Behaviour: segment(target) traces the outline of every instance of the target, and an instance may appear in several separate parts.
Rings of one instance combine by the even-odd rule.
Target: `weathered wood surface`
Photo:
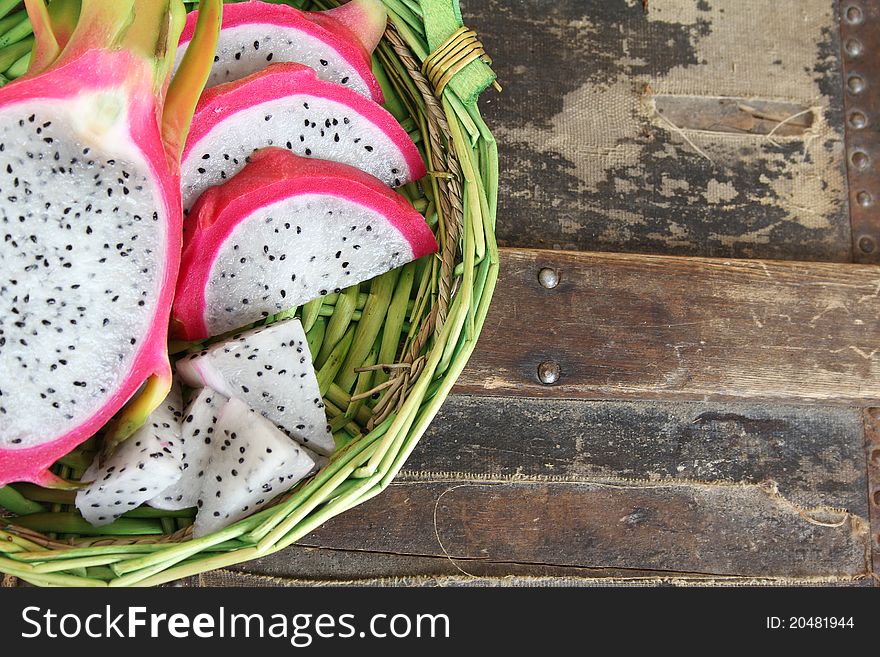
[[[690,258],[504,249],[499,286],[478,347],[457,387],[462,392],[590,398],[735,399],[796,400],[831,403],[879,403],[880,394],[880,270],[873,266]],[[540,362],[558,362],[562,375],[555,385],[543,385],[536,376]],[[559,271],[560,283],[553,289],[542,288],[537,275],[545,267]]]
[[[877,573],[880,505],[866,474],[876,443],[866,443],[864,405],[878,402],[879,269],[816,265],[551,254],[505,253],[497,299],[471,365],[396,481],[384,494],[326,524],[286,551],[189,581],[201,585],[287,585],[339,583],[425,585],[872,585],[872,539]],[[529,248],[810,261],[852,260],[845,168],[838,1],[832,0],[651,0],[646,11],[641,0],[464,0],[465,21],[479,31],[506,88],[502,96],[487,92],[482,108],[500,143],[502,170],[498,235],[503,245]],[[534,377],[539,361],[555,357],[562,367],[561,383],[546,388]],[[556,263],[563,283],[553,291],[538,286],[538,267]]]
[[[394,484],[380,497],[327,523],[293,549],[201,579],[202,584],[294,583],[307,581],[463,585],[472,574],[488,584],[674,583],[679,586],[726,582],[725,577],[766,578],[762,583],[865,583],[870,542],[867,517],[862,415],[857,409],[697,403],[594,402],[452,395]]]
[[[502,244],[512,246],[693,255],[848,261],[852,258],[846,185],[838,7],[834,0],[650,0],[645,11],[641,0],[469,0],[463,3],[467,23],[479,32],[505,87],[503,95],[487,93],[482,107],[498,139],[505,173],[501,178],[499,236]]]

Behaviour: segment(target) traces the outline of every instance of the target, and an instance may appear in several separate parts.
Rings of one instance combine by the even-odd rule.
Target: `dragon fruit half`
[[[437,242],[425,221],[406,200],[363,172],[342,164],[300,158],[284,150],[275,148],[257,152],[246,169],[225,184],[208,190],[189,216],[180,276],[173,313],[173,332],[182,339],[197,340],[227,332],[367,279],[437,250]]]
[[[178,163],[196,100],[210,69],[222,9],[220,0],[203,0],[202,21],[174,82],[168,85],[174,49],[186,15],[180,0],[54,0],[52,16],[42,0],[26,2],[37,40],[32,69],[26,77],[0,89],[0,413],[0,484],[17,481],[57,484],[46,468],[101,427],[149,380],[143,394],[123,413],[109,437],[113,445],[132,434],[169,391],[170,371],[166,350],[167,322],[178,268],[182,219]],[[81,7],[72,33],[53,31],[53,19],[67,2]]]
[[[343,6],[323,12],[304,12],[283,4],[254,1],[231,4],[225,10],[222,29],[213,68],[208,83],[209,87],[239,79],[258,71],[272,62],[296,62],[312,67],[321,79],[341,84],[379,103],[383,102],[382,90],[372,72],[370,55],[380,40],[386,25],[386,9],[380,0],[352,0]],[[179,53],[186,52],[196,24],[197,12],[193,12],[188,18],[181,40]]]
[[[255,150],[271,146],[284,147],[298,155],[345,163],[356,167],[394,186],[420,179],[427,171],[417,148],[392,115],[378,105],[339,85],[319,80],[312,69],[299,64],[282,63],[272,65],[239,81],[228,83],[206,91],[198,105],[182,164],[184,208],[188,211],[207,187],[219,184],[241,170]]]

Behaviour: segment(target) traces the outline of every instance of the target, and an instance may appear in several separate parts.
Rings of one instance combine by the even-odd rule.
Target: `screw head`
[[[858,204],[862,207],[866,208],[871,206],[873,202],[873,197],[869,192],[865,191],[859,191],[856,196],[856,200]]]
[[[558,271],[552,268],[545,268],[540,269],[538,276],[538,280],[543,287],[547,289],[553,289],[558,285],[560,280]]]
[[[850,113],[849,120],[850,126],[856,129],[860,129],[864,128],[867,124],[867,118],[865,114],[860,111],[856,110]]]
[[[855,74],[849,77],[847,81],[848,88],[850,92],[854,94],[858,94],[865,90],[865,80],[861,75]]]
[[[561,375],[561,371],[559,365],[554,361],[544,361],[538,367],[538,377],[541,382],[546,385],[551,385],[557,383]]]
[[[867,236],[862,236],[858,243],[859,249],[863,252],[867,254],[873,253],[876,247],[875,241],[871,237]]]

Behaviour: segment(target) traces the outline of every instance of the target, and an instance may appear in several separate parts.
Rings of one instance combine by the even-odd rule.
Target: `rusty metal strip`
[[[869,515],[872,541],[872,571],[876,585],[880,587],[880,408],[865,409],[866,441],[866,449],[868,473]]]
[[[848,182],[852,238],[853,261],[861,263],[880,263],[880,63],[880,3],[876,0],[839,0],[843,68],[845,84],[844,100]]]

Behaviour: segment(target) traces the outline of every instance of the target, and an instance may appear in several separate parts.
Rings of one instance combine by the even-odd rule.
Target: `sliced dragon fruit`
[[[341,86],[319,80],[310,68],[297,64],[284,63],[273,65],[242,80],[225,84],[206,91],[198,106],[182,163],[183,195],[184,209],[189,210],[204,191],[236,174],[246,165],[254,151],[269,146],[285,147],[298,155],[318,158],[352,165],[378,178],[388,185],[396,186],[422,178],[426,171],[418,149],[393,116],[376,104]]]
[[[218,442],[214,440],[215,426],[222,408],[228,400],[218,392],[207,388],[202,388],[183,413],[181,433],[179,442],[182,473],[181,478],[149,501],[150,505],[156,508],[167,510],[179,510],[195,506],[204,480],[204,471]]]
[[[208,83],[209,87],[240,79],[262,69],[272,62],[293,62],[306,65],[315,70],[321,79],[340,84],[379,103],[383,102],[381,87],[372,72],[370,55],[384,32],[387,18],[385,8],[380,0],[353,0],[343,6],[323,12],[303,12],[287,5],[255,1],[232,4],[225,9],[222,29],[213,67]],[[197,11],[188,16],[178,51],[178,60],[187,49],[196,24]]]
[[[315,464],[302,448],[239,399],[230,399],[221,412],[216,433],[219,443],[206,470],[193,531],[194,537],[204,536],[235,522],[264,507],[276,497],[288,490],[311,472]]]
[[[251,164],[230,182],[207,191],[188,218],[183,259],[173,313],[173,331],[182,339],[197,340],[227,332],[367,279],[437,250],[437,242],[424,220],[405,199],[366,174],[344,165],[301,158],[281,149],[267,149],[254,155]]]
[[[102,467],[97,459],[83,475],[82,480],[94,482],[77,493],[75,503],[83,517],[92,525],[101,526],[112,522],[124,513],[137,507],[180,479],[182,472],[181,459],[181,403],[179,386],[173,386],[168,396],[149,417],[146,424],[125,441]]]
[[[296,440],[322,454],[331,454],[336,446],[327,421],[305,335],[299,319],[290,319],[234,336],[229,341],[215,344],[203,351],[186,357],[177,363],[177,372],[186,384],[195,387],[208,387],[230,398],[238,398],[281,427]]]
[[[219,0],[203,0],[203,18],[192,53],[169,88],[169,46],[177,42],[183,4],[177,0],[82,1],[74,33],[60,33],[69,23],[55,15],[58,34],[53,31],[53,19],[42,0],[27,1],[37,40],[31,74],[0,89],[0,348],[0,486],[12,481],[55,482],[47,467],[106,423],[149,379],[143,394],[122,416],[109,437],[112,445],[131,435],[169,391],[170,371],[166,350],[167,324],[179,261],[182,217],[177,163],[191,116],[209,68],[222,6]]]

